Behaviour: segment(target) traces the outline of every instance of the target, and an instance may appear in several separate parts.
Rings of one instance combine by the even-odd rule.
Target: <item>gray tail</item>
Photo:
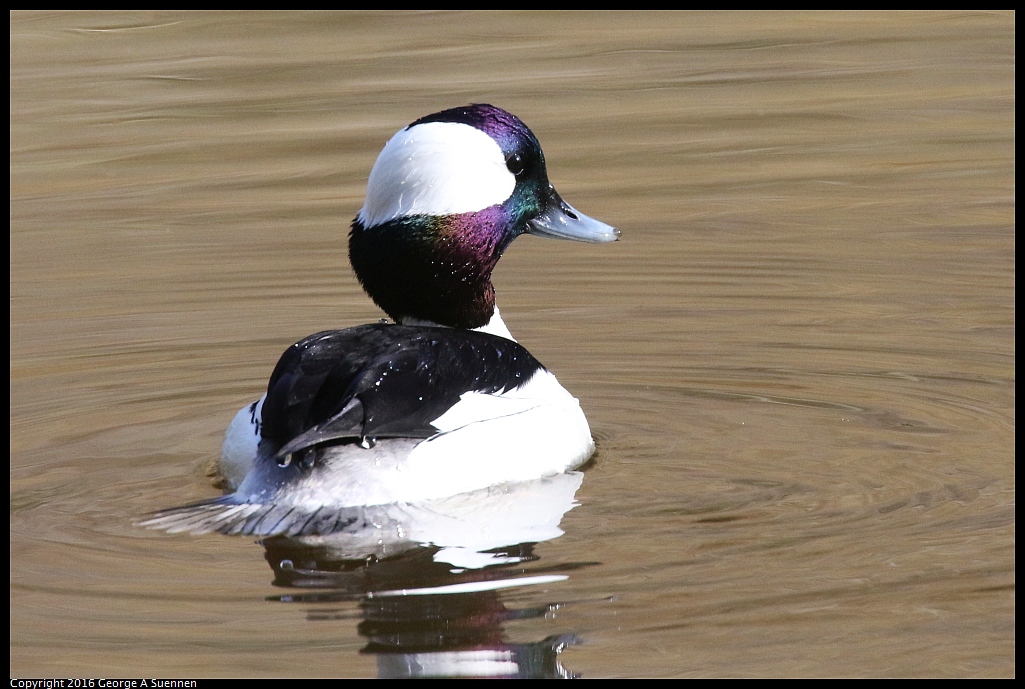
[[[218,533],[229,535],[264,536],[287,536],[326,535],[364,526],[365,516],[361,508],[322,507],[312,511],[286,505],[255,503],[238,503],[232,494],[220,498],[163,510],[151,514],[138,524],[146,528],[164,530],[170,533],[186,533],[195,534]]]

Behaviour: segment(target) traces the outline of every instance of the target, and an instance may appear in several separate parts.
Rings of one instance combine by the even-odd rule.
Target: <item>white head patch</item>
[[[469,125],[459,123],[432,122],[399,131],[383,148],[369,176],[366,200],[358,215],[359,221],[367,228],[396,218],[411,215],[446,215],[476,211],[504,202],[511,194],[515,186],[515,176],[507,169],[504,156],[498,144],[487,134]]]

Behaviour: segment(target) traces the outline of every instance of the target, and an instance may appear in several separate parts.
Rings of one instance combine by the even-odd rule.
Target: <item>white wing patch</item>
[[[393,219],[410,215],[447,215],[477,211],[504,202],[511,194],[515,186],[515,176],[508,171],[501,149],[491,137],[470,125],[455,123],[430,122],[400,131],[386,144],[369,175],[366,200],[357,217],[365,227],[371,227]]]

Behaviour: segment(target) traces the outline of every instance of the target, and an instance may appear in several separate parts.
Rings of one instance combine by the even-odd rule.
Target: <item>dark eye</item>
[[[525,164],[521,155],[517,153],[512,153],[506,160],[507,169],[515,176],[522,174],[525,168]]]

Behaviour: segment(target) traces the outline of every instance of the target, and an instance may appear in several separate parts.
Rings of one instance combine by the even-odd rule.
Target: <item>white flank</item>
[[[420,493],[425,497],[440,497],[505,482],[529,480],[541,476],[550,476],[580,466],[592,455],[594,446],[588,425],[577,400],[564,389],[550,372],[541,370],[525,385],[517,389],[491,395],[480,393],[464,393],[457,404],[432,423],[441,433],[418,445],[410,454],[400,477],[392,477],[389,488],[409,493]]]
[[[504,202],[511,194],[515,186],[515,177],[508,171],[502,151],[496,142],[483,132],[467,124],[431,122],[400,131],[386,144],[369,175],[366,201],[357,218],[367,228],[407,215],[447,215],[477,211]]]
[[[542,407],[552,410],[569,410],[574,412],[579,409],[578,401],[567,392],[550,372],[539,369],[527,383],[516,389],[492,394],[477,392],[468,392],[461,395],[459,401],[431,424],[443,433],[450,433],[470,425],[490,421],[521,414],[526,411]],[[523,426],[526,432],[530,432],[530,426]],[[489,447],[490,443],[480,446]]]
[[[238,412],[228,427],[222,444],[219,470],[227,488],[234,489],[241,484],[242,480],[252,468],[255,460],[260,439],[260,425],[262,421],[262,409],[266,396],[264,394],[256,404],[255,411],[251,411],[252,405],[247,405]]]

